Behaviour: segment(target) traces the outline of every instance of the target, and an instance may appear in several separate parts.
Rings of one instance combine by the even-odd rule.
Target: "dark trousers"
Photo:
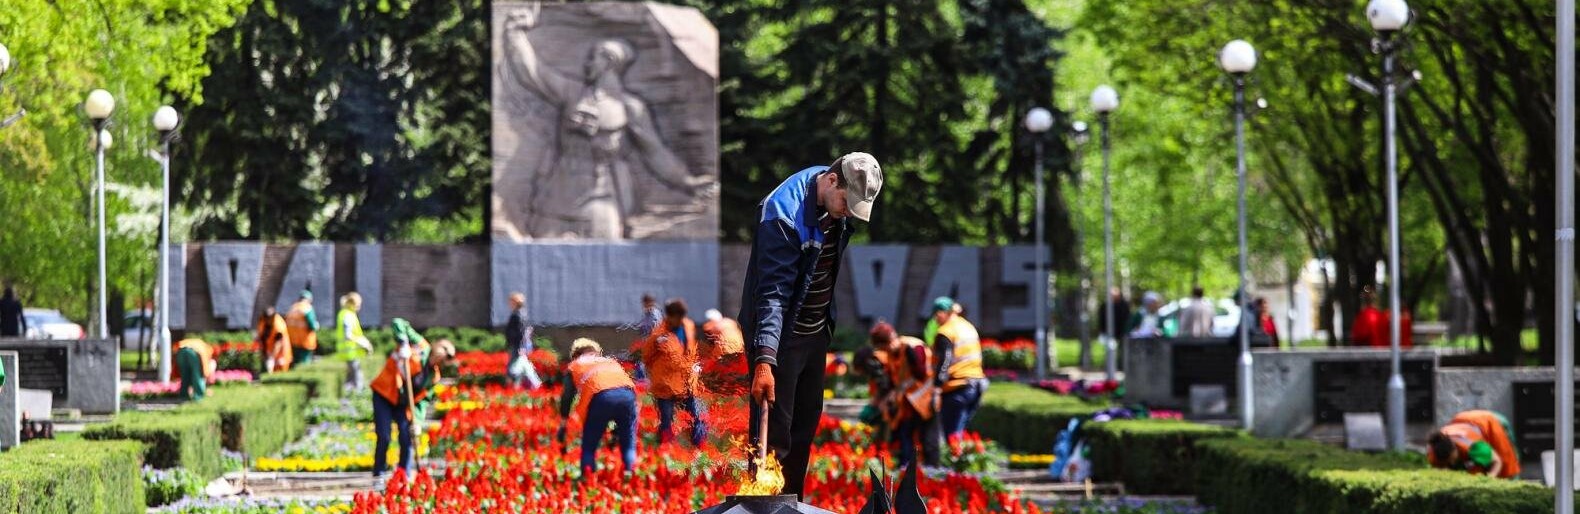
[[[988,381],[984,379],[973,379],[963,388],[953,391],[942,393],[939,417],[945,437],[953,437],[964,431],[971,417],[975,414],[981,403],[982,397],[988,387]]]
[[[942,439],[940,419],[937,415],[930,419],[918,419],[914,417],[904,421],[897,427],[896,434],[900,447],[899,453],[897,457],[897,467],[904,470],[915,458],[918,437],[923,451],[923,465],[931,467],[941,467],[941,443]]]
[[[658,430],[661,444],[666,443],[673,439],[672,426],[677,404],[693,416],[692,436],[691,440],[694,446],[701,447],[707,435],[707,426],[705,422],[706,408],[702,402],[693,395],[677,399],[656,399],[656,404],[660,417]]]
[[[372,396],[374,421],[375,441],[373,473],[376,478],[388,470],[387,456],[390,439],[390,424],[395,423],[398,432],[399,456],[399,466],[407,471],[408,475],[415,473],[414,448],[411,422],[408,418],[405,411],[376,392]]]
[[[823,398],[825,357],[831,340],[830,332],[826,331],[810,336],[795,335],[782,340],[777,355],[777,364],[774,368],[776,402],[769,411],[768,444],[775,452],[782,467],[785,483],[782,494],[802,494],[813,440],[823,411]],[[751,408],[750,435],[759,433],[760,407],[754,403]]]
[[[305,365],[313,361],[314,354],[314,350],[310,350],[292,347],[292,353],[293,367],[296,366]]]
[[[600,392],[594,395],[589,402],[586,420],[583,427],[581,447],[581,466],[584,473],[589,473],[596,468],[596,453],[611,421],[615,422],[615,432],[622,454],[623,470],[632,471],[637,461],[636,450],[636,433],[637,411],[635,391],[627,386]]]

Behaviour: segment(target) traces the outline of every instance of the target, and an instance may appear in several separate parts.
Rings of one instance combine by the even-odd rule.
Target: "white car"
[[[1234,335],[1238,327],[1241,308],[1229,299],[1206,299],[1215,306],[1215,313],[1212,324],[1212,337],[1219,338],[1226,338]],[[1190,304],[1194,300],[1182,299],[1166,304],[1158,310],[1165,326],[1178,330],[1178,318],[1182,309]]]
[[[63,316],[60,311],[49,309],[24,309],[23,315],[27,324],[26,339],[84,339],[86,334],[82,326],[72,322]]]

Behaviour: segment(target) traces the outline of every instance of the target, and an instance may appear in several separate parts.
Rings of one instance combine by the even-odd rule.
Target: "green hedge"
[[[998,442],[1011,452],[1044,454],[1051,452],[1058,433],[1065,428],[1071,418],[1088,416],[1107,407],[1106,405],[1089,403],[1074,397],[1063,396],[1014,382],[993,382],[984,396],[980,408],[968,425],[969,429]]]
[[[309,398],[320,398],[335,399],[339,397],[341,388],[347,379],[346,362],[336,359],[323,359],[279,373],[266,374],[258,381],[263,384],[300,384],[306,387]],[[364,364],[364,375],[368,372]]]
[[[62,441],[40,440],[21,445],[0,456],[0,514],[89,513],[114,513],[139,514],[145,511],[143,484],[141,476],[143,445],[132,441]]]
[[[147,444],[143,458],[148,465],[161,469],[183,467],[208,480],[222,475],[220,416],[217,412],[198,410],[178,410],[169,412],[123,412],[108,423],[90,426],[82,433],[85,439],[100,440],[133,439]]]
[[[1282,512],[1305,514],[1371,513],[1384,514],[1422,513],[1463,514],[1494,512],[1515,514],[1553,512],[1552,491],[1538,485],[1428,468],[1419,454],[1365,454],[1304,440],[1264,440],[1245,438],[1214,438],[1197,441],[1197,497],[1223,514]]]
[[[1195,442],[1202,439],[1246,437],[1242,432],[1217,426],[1173,420],[1147,420],[1121,420],[1083,425],[1082,430],[1088,445],[1094,481],[1124,481],[1128,492],[1139,494],[1164,495],[1192,494],[1195,489],[1193,470],[1197,469]]]
[[[269,455],[283,448],[285,444],[298,438],[305,432],[305,408],[308,398],[306,386],[299,384],[285,384],[263,385],[250,384],[213,388],[208,399],[184,405],[180,411],[208,411],[217,413],[221,420],[222,446],[227,449],[256,456]]]

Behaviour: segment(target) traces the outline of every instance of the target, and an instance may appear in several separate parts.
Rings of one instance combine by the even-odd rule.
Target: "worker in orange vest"
[[[615,422],[615,432],[620,445],[624,472],[630,475],[637,461],[636,448],[637,406],[634,382],[617,361],[604,356],[599,343],[582,337],[572,342],[571,359],[563,376],[564,385],[560,405],[560,414],[567,424],[580,422],[582,426],[581,449],[581,469],[584,474],[590,473],[596,468],[596,453],[611,421]],[[563,445],[566,428],[562,424],[557,437]],[[574,412],[571,403],[576,402]]]
[[[289,330],[284,318],[278,314],[274,307],[266,307],[256,324],[255,333],[255,338],[263,357],[263,371],[269,373],[288,371],[292,363],[292,352],[288,334]]]
[[[202,400],[206,395],[206,385],[216,370],[217,366],[212,347],[203,341],[195,338],[188,338],[177,342],[172,349],[176,366],[172,367],[172,378],[180,380],[180,393],[190,400]]]
[[[702,331],[705,337],[703,347],[699,356],[701,361],[705,363],[716,362],[722,359],[737,358],[744,352],[744,337],[739,324],[734,320],[723,316],[721,312],[715,309],[708,309],[705,313],[705,321],[702,327]]]
[[[1514,435],[1507,418],[1498,413],[1485,410],[1472,410],[1456,414],[1448,424],[1432,432],[1428,438],[1428,460],[1432,467],[1463,470],[1475,474],[1483,474],[1500,478],[1517,478],[1520,473],[1519,457],[1514,442]]]
[[[388,470],[387,455],[390,439],[390,424],[394,423],[398,431],[399,455],[399,466],[409,474],[415,473],[415,443],[413,423],[419,421],[422,411],[419,405],[439,381],[441,368],[455,356],[455,348],[449,341],[441,340],[428,347],[426,359],[421,344],[426,341],[414,340],[411,330],[394,330],[397,348],[386,361],[380,373],[371,381],[375,439],[373,475],[379,477]],[[404,319],[394,318],[392,325],[406,325]]]
[[[921,339],[899,335],[889,323],[880,321],[870,333],[870,343],[878,352],[887,354],[884,374],[889,380],[887,397],[882,403],[888,425],[900,445],[897,464],[902,469],[915,460],[916,447],[919,443],[923,450],[923,465],[937,468],[941,463],[940,443],[942,438],[938,416],[939,390],[933,380],[932,353]]]
[[[311,291],[304,290],[300,293],[298,301],[293,304],[286,318],[290,342],[292,346],[292,361],[299,364],[306,364],[311,362],[314,352],[317,348],[317,339],[316,332],[320,327],[312,304],[313,296]]]
[[[959,436],[965,429],[967,424],[978,408],[989,384],[982,365],[982,351],[977,330],[963,315],[955,310],[956,303],[949,297],[939,297],[934,302],[934,319],[939,323],[933,349],[935,367],[933,380],[942,390],[940,414],[944,435],[951,439]]]
[[[664,305],[664,317],[637,347],[650,378],[650,390],[659,412],[659,439],[661,446],[673,440],[673,421],[677,405],[692,414],[694,420],[691,440],[694,446],[701,446],[707,434],[705,405],[696,397],[700,369],[698,340],[700,335],[694,323],[687,317],[688,307],[682,299],[671,299]]]

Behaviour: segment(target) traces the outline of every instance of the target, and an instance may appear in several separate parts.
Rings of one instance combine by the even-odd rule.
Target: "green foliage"
[[[145,444],[144,462],[155,468],[164,469],[183,467],[205,478],[216,478],[224,472],[220,461],[221,441],[220,419],[217,413],[204,411],[176,411],[172,412],[123,412],[108,423],[91,425],[84,430],[83,437],[90,440],[116,440],[127,439],[140,441]]]
[[[344,395],[339,399],[321,398],[312,400],[308,405],[307,409],[306,420],[309,425],[315,425],[328,422],[341,423],[371,422],[373,418],[371,403],[371,389],[365,389]]]
[[[307,386],[299,384],[257,385],[249,384],[213,388],[205,400],[184,405],[180,411],[211,411],[220,415],[222,426],[222,444],[225,449],[253,455],[268,455],[277,451],[287,443],[301,436],[305,428],[304,407],[307,401]]]
[[[309,398],[323,398],[334,399],[339,397],[347,376],[346,363],[336,359],[324,359],[315,361],[304,366],[294,366],[286,372],[266,374],[258,381],[263,384],[300,384],[306,387]]]
[[[1058,395],[1018,383],[1008,382],[994,382],[985,394],[980,408],[968,425],[968,429],[978,432],[983,437],[997,442],[1009,451],[1024,453],[1049,453],[1053,447],[1058,432],[1064,428],[1072,417],[1085,417],[1103,409],[1104,405],[1088,403],[1076,398]]]
[[[1195,442],[1202,439],[1244,437],[1243,433],[1226,428],[1174,420],[1117,420],[1101,423],[1087,423],[1082,430],[1088,445],[1093,479],[1106,482],[1119,481],[1126,484],[1128,493],[1150,495],[1176,495],[1193,493],[1195,487],[1193,471],[1197,470]]]
[[[143,480],[145,492],[145,504],[150,507],[157,507],[169,504],[189,496],[195,496],[202,493],[205,483],[202,478],[182,468],[175,468],[168,470],[160,470],[145,466],[141,473]]]
[[[110,289],[123,292],[129,300],[153,296],[159,167],[145,156],[155,145],[156,134],[147,121],[158,106],[172,101],[172,93],[191,100],[174,104],[183,111],[203,98],[199,81],[209,73],[204,41],[231,22],[247,0],[7,0],[0,12],[0,31],[14,60],[0,91],[0,119],[25,108],[27,115],[0,132],[0,219],[6,219],[6,252],[0,252],[0,282],[16,284],[24,302],[31,307],[59,308],[69,318],[84,324],[97,293],[95,223],[89,222],[94,159],[86,147],[90,132],[77,108],[91,89],[104,88],[117,99],[110,133],[115,143],[106,153],[107,278]]]
[[[143,481],[140,477],[143,448],[141,444],[129,441],[60,441],[43,440],[29,442],[0,455],[0,514],[60,514],[85,512],[139,514],[145,510]]]
[[[1297,514],[1381,513],[1396,514],[1419,512],[1471,513],[1476,512],[1523,513],[1552,512],[1552,492],[1538,485],[1442,470],[1427,469],[1419,455],[1357,453],[1311,441],[1237,438],[1214,438],[1197,442],[1197,497],[1226,514],[1273,512],[1291,512]]]

